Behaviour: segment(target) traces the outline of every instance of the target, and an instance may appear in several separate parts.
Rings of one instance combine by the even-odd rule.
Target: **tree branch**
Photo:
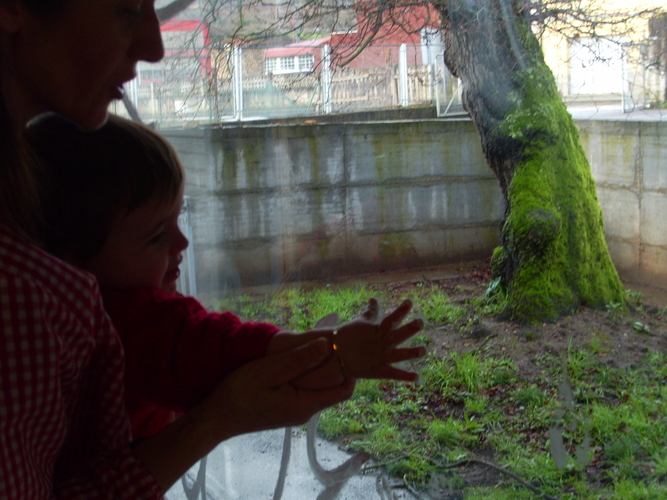
[[[160,23],[161,24],[173,18],[180,13],[189,7],[195,0],[174,0],[173,2],[163,7],[156,10],[157,17]]]

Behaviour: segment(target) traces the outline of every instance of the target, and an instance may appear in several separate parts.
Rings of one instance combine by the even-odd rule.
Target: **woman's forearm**
[[[221,441],[233,436],[230,428],[230,435],[225,437],[224,432],[224,425],[216,425],[207,417],[205,409],[200,406],[187,413],[155,435],[141,440],[134,448],[135,455],[141,460],[151,473],[164,493],[200,459],[214,449]]]
[[[297,333],[284,330],[276,333],[271,339],[267,347],[266,355],[271,355],[281,353],[298,347],[313,340],[320,338],[326,338],[328,342],[331,342],[333,337],[333,329],[323,329],[321,330],[311,330],[301,333]]]
[[[218,445],[222,441],[245,433],[303,424],[316,412],[349,398],[354,390],[354,381],[346,381],[333,387],[311,390],[295,388],[290,382],[322,364],[331,353],[329,342],[323,339],[318,339],[282,353],[256,360],[243,366],[228,376],[197,406],[154,436],[145,439],[136,445],[134,452],[151,472],[159,486],[165,491],[195,463]]]

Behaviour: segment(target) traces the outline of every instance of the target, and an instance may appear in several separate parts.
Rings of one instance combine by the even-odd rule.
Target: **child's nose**
[[[189,242],[187,238],[183,234],[179,229],[176,236],[176,237],[173,243],[172,248],[173,253],[178,253],[187,248]]]

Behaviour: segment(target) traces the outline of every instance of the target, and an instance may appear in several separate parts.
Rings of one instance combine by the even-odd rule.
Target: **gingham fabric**
[[[123,402],[123,354],[121,344],[103,308],[94,278],[63,263],[31,245],[21,242],[0,227],[0,498],[4,500],[60,498],[67,499],[161,499],[158,487],[142,463],[136,459],[129,448],[130,428]]]

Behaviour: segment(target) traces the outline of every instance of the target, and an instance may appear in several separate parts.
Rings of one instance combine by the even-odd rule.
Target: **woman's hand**
[[[203,402],[157,434],[142,440],[134,447],[134,453],[148,468],[164,492],[197,461],[226,439],[245,433],[305,423],[316,412],[349,398],[354,391],[354,381],[350,380],[329,389],[315,390],[296,389],[290,380],[317,367],[330,356],[330,343],[325,339],[320,338],[288,351],[256,360],[241,367],[222,380]]]
[[[318,367],[330,357],[331,346],[327,340],[320,338],[283,353],[265,357],[246,364],[227,376],[207,398],[204,403],[209,405],[211,414],[225,413],[220,429],[222,433],[235,435],[262,430],[303,424],[316,412],[349,398],[354,390],[354,381],[344,380],[332,387],[311,389],[298,388],[290,382],[301,375]],[[222,435],[225,439],[230,436]]]

